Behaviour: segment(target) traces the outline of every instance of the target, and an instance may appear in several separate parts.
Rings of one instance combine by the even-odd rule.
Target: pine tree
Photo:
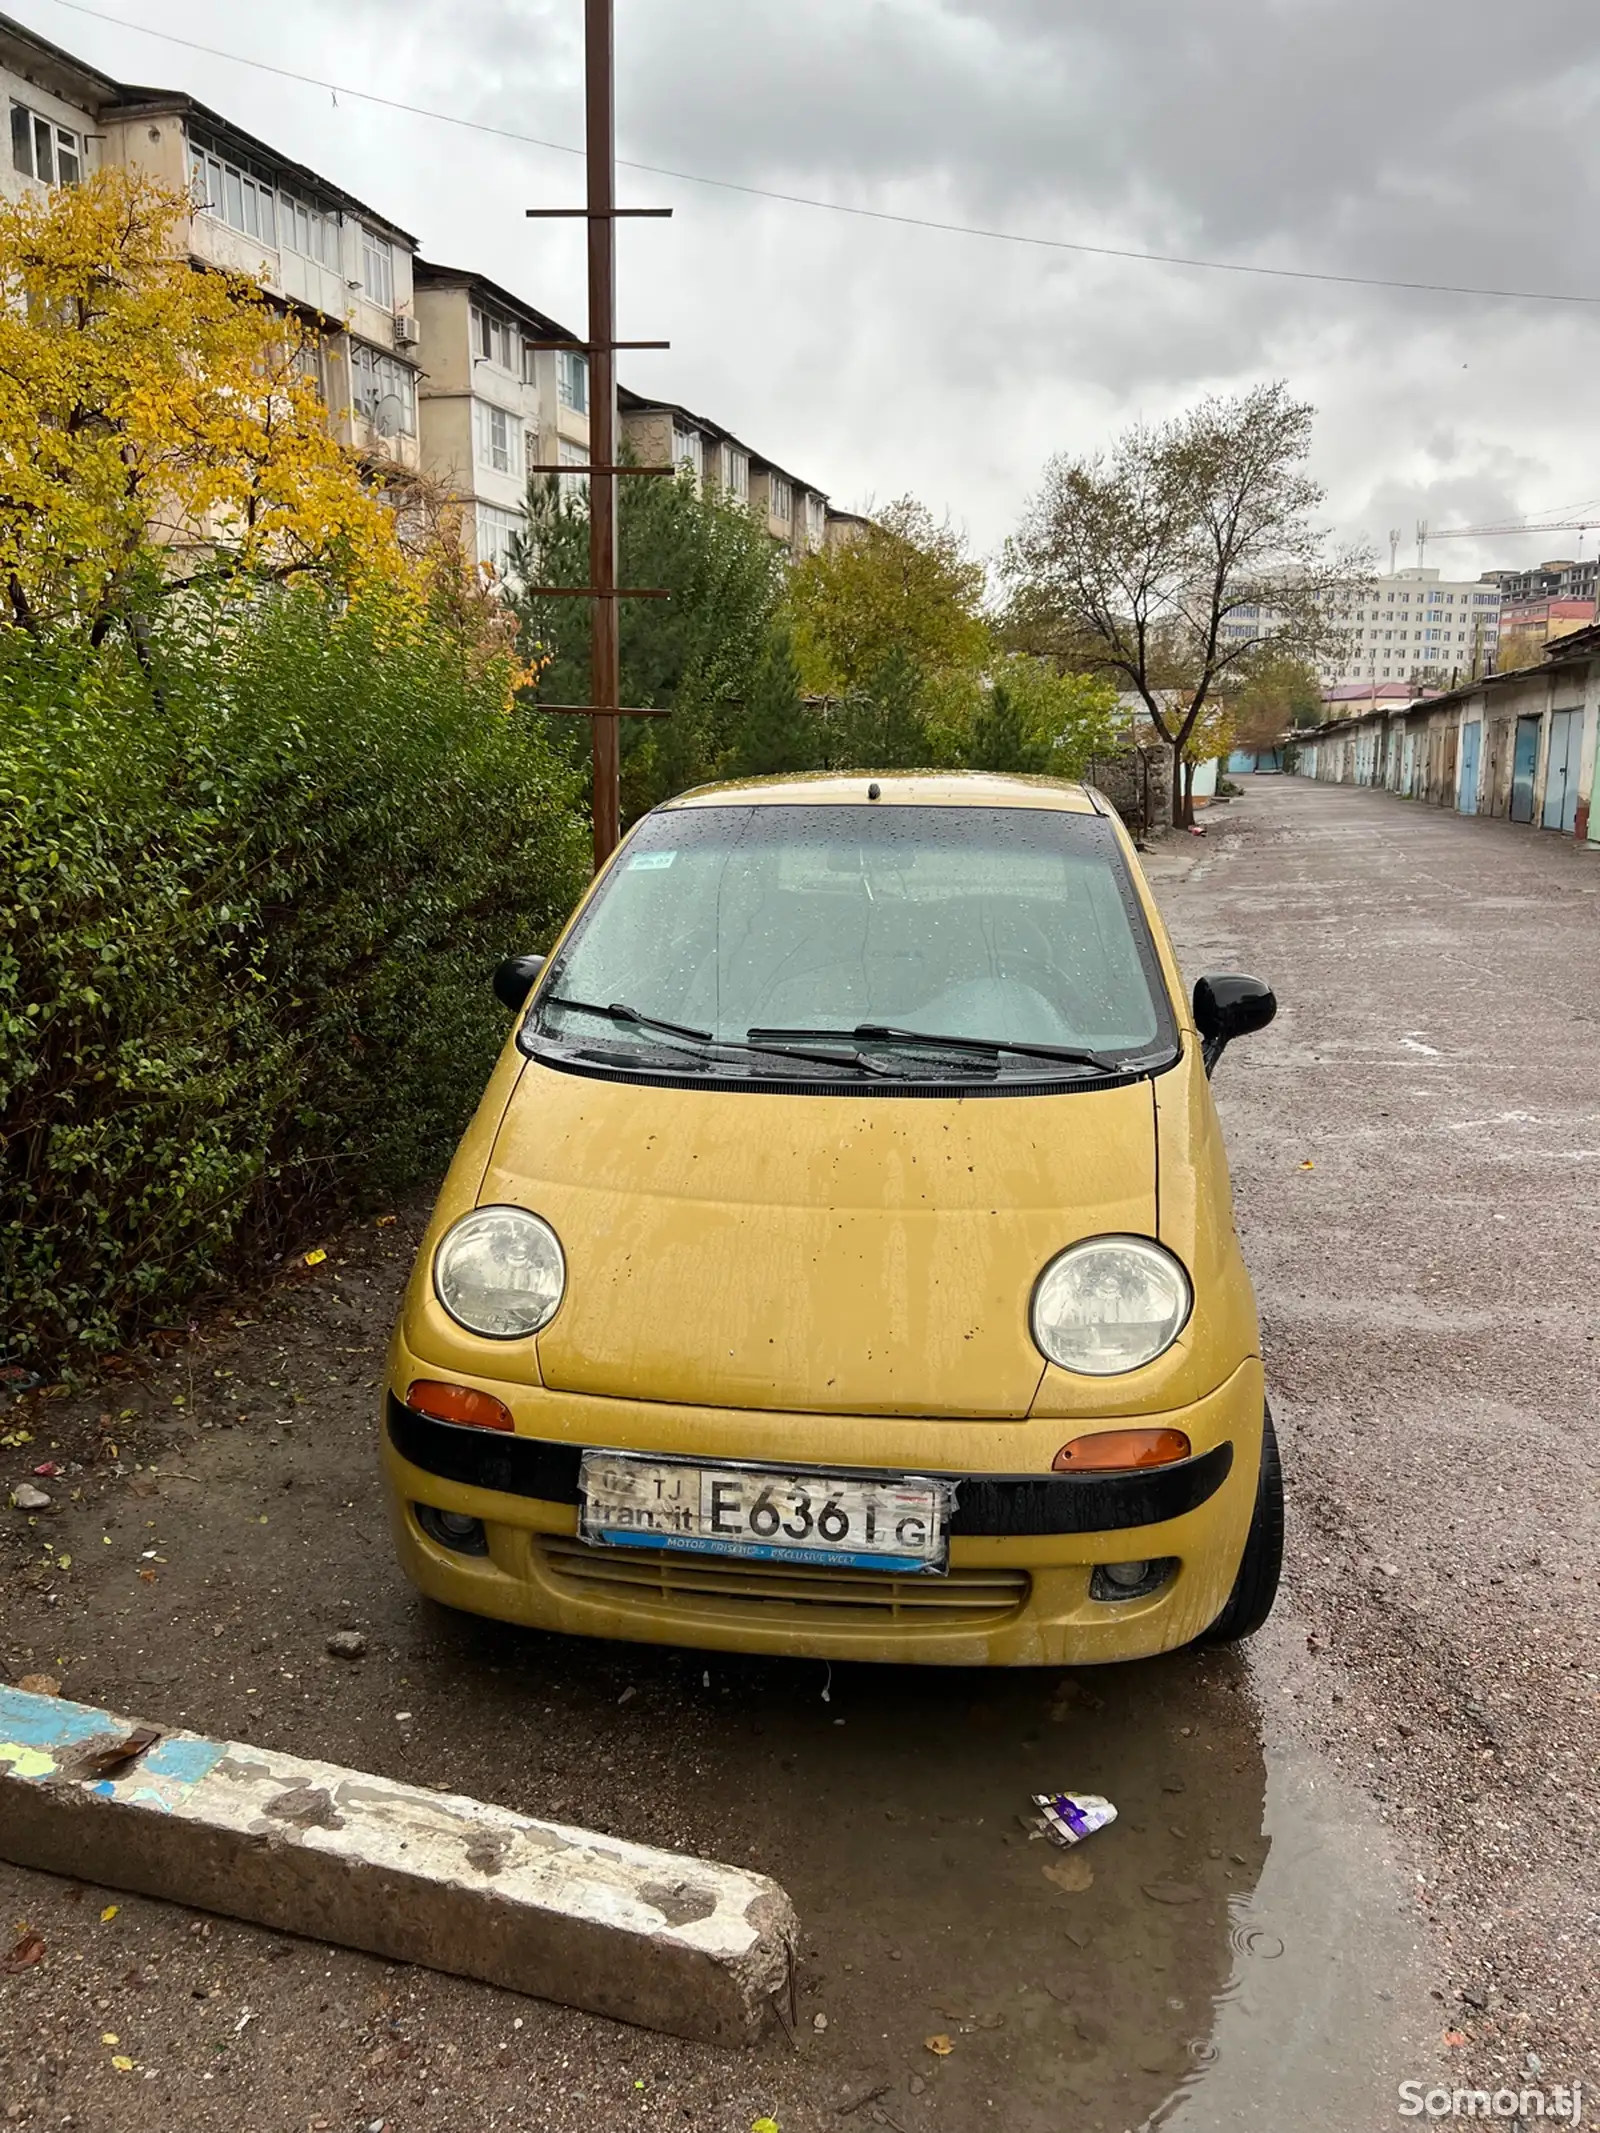
[[[820,767],[823,757],[816,717],[802,700],[789,632],[781,627],[774,630],[757,667],[738,732],[731,768],[740,776],[765,776]]]
[[[924,673],[904,647],[895,646],[877,667],[863,696],[853,701],[845,727],[848,767],[891,769],[912,768],[928,764],[931,753],[926,714]]]
[[[1030,737],[1021,705],[1004,682],[995,682],[973,722],[968,752],[968,766],[979,770],[1004,773],[1040,773],[1047,767],[1050,750]]]

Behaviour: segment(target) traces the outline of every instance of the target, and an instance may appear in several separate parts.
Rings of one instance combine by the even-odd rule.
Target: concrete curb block
[[[0,1855],[11,1861],[474,1978],[598,2014],[701,2041],[740,2042],[759,2027],[773,1994],[788,1991],[798,1927],[788,1895],[766,1876],[519,1815],[494,1806],[272,1751],[142,1726],[103,1710],[0,1686]]]

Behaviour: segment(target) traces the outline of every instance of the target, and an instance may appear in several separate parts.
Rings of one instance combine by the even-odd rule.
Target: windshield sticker
[[[676,850],[661,852],[648,852],[636,854],[629,859],[628,871],[669,868],[673,864],[677,855]]]

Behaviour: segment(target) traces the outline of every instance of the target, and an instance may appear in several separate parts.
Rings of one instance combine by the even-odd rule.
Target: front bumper
[[[1065,1433],[1059,1421],[996,1425],[703,1410],[493,1386],[514,1407],[516,1435],[459,1428],[415,1413],[391,1389],[386,1404],[382,1455],[396,1545],[408,1577],[427,1595],[454,1607],[530,1627],[614,1639],[824,1659],[949,1664],[1076,1664],[1137,1658],[1190,1643],[1219,1615],[1234,1582],[1254,1504],[1264,1408],[1261,1364],[1251,1358],[1204,1401],[1139,1422],[1185,1430],[1195,1454],[1175,1467],[1111,1476],[1051,1474],[1048,1462]],[[951,1475],[959,1481],[946,1576],[789,1569],[735,1559],[589,1547],[577,1538],[577,1472],[585,1445],[710,1460],[731,1458],[838,1473],[851,1467]],[[1140,1599],[1100,1602],[1089,1594],[1095,1564],[1161,1558],[1176,1565],[1159,1589]],[[482,1520],[488,1553],[458,1554],[422,1530],[416,1505]],[[397,1352],[393,1377],[402,1388],[427,1368]]]

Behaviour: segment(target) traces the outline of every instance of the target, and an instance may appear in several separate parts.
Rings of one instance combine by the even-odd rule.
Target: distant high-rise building
[[[1498,585],[1506,604],[1520,604],[1538,600],[1595,600],[1600,589],[1600,561],[1556,559],[1521,571],[1495,571],[1484,574],[1484,582]]]
[[[1502,596],[1499,587],[1487,580],[1443,580],[1435,568],[1411,568],[1328,594],[1324,607],[1331,641],[1326,655],[1317,662],[1318,676],[1325,690],[1346,684],[1392,682],[1447,688],[1494,670],[1499,639]],[[1223,641],[1270,638],[1282,626],[1279,609],[1245,605],[1232,610],[1222,625]]]
[[[1336,598],[1329,607],[1341,641],[1319,668],[1324,685],[1391,681],[1451,687],[1495,669],[1503,594],[1490,580],[1445,580],[1437,569],[1418,567],[1379,577]]]

